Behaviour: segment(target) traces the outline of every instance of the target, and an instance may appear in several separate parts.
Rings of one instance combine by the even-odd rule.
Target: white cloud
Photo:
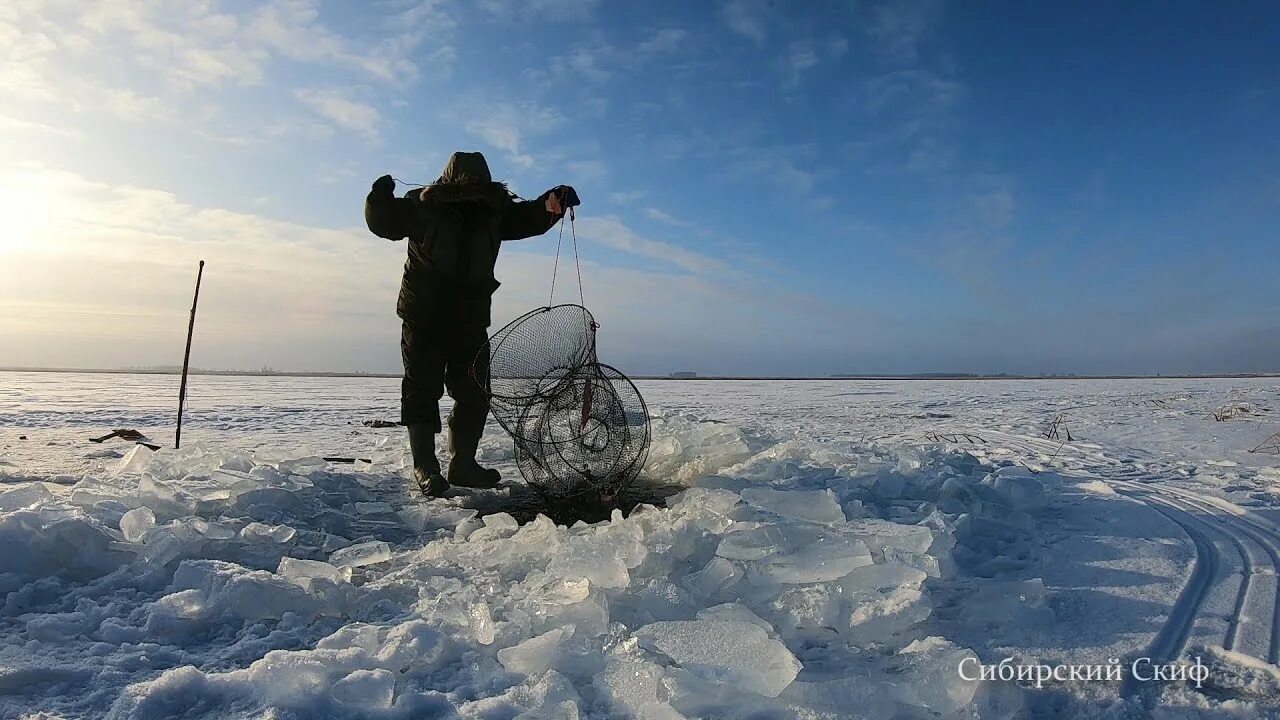
[[[581,237],[588,242],[597,242],[617,250],[659,261],[698,274],[721,272],[728,269],[727,265],[719,259],[693,252],[671,244],[646,238],[628,227],[618,218],[611,216],[579,217],[578,224]]]
[[[301,89],[294,92],[297,99],[318,114],[342,128],[357,132],[371,140],[376,140],[378,136],[378,125],[381,119],[378,111],[372,106],[348,99],[336,90]]]
[[[564,122],[564,118],[558,111],[531,103],[518,104],[502,103],[486,105],[474,102],[473,109],[469,114],[472,118],[464,126],[465,131],[494,147],[507,153],[509,159],[522,167],[528,168],[533,166],[535,158],[523,151],[523,142],[528,137],[543,135],[554,130]]]
[[[652,219],[677,228],[686,229],[691,229],[695,227],[693,223],[688,222],[675,217],[657,208],[649,207],[643,210],[644,214],[648,217]]]
[[[874,114],[889,110],[901,110],[916,114],[931,114],[948,110],[964,95],[964,86],[956,81],[925,69],[912,69],[889,72],[870,79],[865,83],[867,108]]]
[[[728,0],[722,7],[722,12],[727,23],[732,31],[759,44],[763,44],[766,38],[766,32],[764,24],[760,16],[759,4],[748,0]]]
[[[885,63],[904,66],[914,65],[918,59],[921,44],[927,34],[941,18],[942,0],[893,0],[872,8],[870,20],[866,27],[866,33],[878,58]]]
[[[566,182],[575,183],[582,183],[589,182],[597,185],[603,182],[608,178],[609,172],[607,164],[600,160],[573,160],[563,163],[571,179]]]
[[[817,65],[819,61],[817,49],[812,41],[796,41],[791,44],[785,61],[788,83],[793,85],[798,83],[803,74]]]
[[[730,176],[738,179],[749,177],[762,179],[787,195],[808,195],[814,190],[816,182],[814,171],[806,168],[813,164],[814,147],[810,145],[792,146],[742,147],[733,150],[738,159],[730,164],[727,171]]]
[[[416,76],[418,68],[411,54],[429,35],[444,37],[455,28],[454,21],[442,10],[440,2],[422,2],[410,7],[388,22],[389,34],[383,41],[368,47],[353,47],[351,41],[319,22],[319,6],[312,0],[273,0],[253,13],[245,29],[245,35],[252,41],[284,57],[301,62],[328,63],[352,68],[384,81]],[[369,7],[358,10],[367,13]]]
[[[623,59],[617,49],[598,36],[594,41],[578,43],[565,54],[552,57],[546,65],[546,75],[536,68],[529,73],[533,77],[551,77],[571,84],[585,81],[603,83],[611,79],[615,73],[614,69]]]
[[[265,85],[281,60],[320,66],[400,86],[416,78],[424,67],[435,75],[448,75],[456,59],[456,52],[447,42],[454,25],[438,0],[425,0],[389,16],[380,16],[370,8],[360,9],[371,24],[387,29],[370,41],[356,41],[323,23],[316,0],[272,0],[246,8],[209,2],[78,2],[50,0],[38,3],[0,3],[0,89],[28,101],[95,111],[103,109],[127,120],[166,116],[195,126],[205,119],[192,113],[218,103],[211,91],[230,86]],[[368,127],[368,112],[359,118],[330,104],[330,110]],[[419,52],[429,42],[437,47]]]
[[[628,205],[637,201],[646,195],[646,191],[640,190],[634,190],[632,191],[625,191],[610,193],[609,197],[610,201],[617,204]]]
[[[638,52],[644,54],[666,54],[676,52],[684,46],[689,34],[686,30],[678,28],[663,28],[654,33],[650,38],[640,43],[637,47]]]
[[[102,95],[106,108],[117,117],[128,120],[134,120],[146,118],[158,119],[172,117],[173,108],[161,98],[141,95],[131,90],[120,90],[104,89]]]
[[[49,124],[21,119],[0,114],[0,130],[5,130],[17,132],[24,132],[41,133],[70,138],[83,136],[80,132],[59,127]]]
[[[477,0],[477,5],[486,11],[503,18],[525,20],[569,22],[586,22],[593,19],[595,11],[599,4],[599,0]]]
[[[188,89],[200,86],[215,86],[230,82],[255,85],[263,80],[263,67],[269,56],[266,49],[253,43],[245,43],[239,35],[240,24],[235,17],[214,11],[211,4],[187,3],[167,6],[104,2],[92,5],[66,20],[78,24],[90,40],[87,55],[109,52],[119,44],[127,45],[128,58],[137,65],[168,79],[173,85]]]

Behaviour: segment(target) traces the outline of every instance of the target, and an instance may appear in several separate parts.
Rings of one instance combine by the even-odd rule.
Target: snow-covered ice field
[[[1280,712],[1280,456],[1247,452],[1280,427],[1280,380],[1017,381],[639,382],[655,420],[646,486],[680,486],[680,492],[622,517],[566,527],[532,515],[528,493],[521,493],[509,443],[492,422],[480,451],[516,488],[423,502],[408,492],[404,430],[365,428],[360,421],[397,417],[397,380],[194,377],[180,450],[150,451],[116,439],[97,446],[86,438],[127,426],[171,447],[177,377],[0,373],[0,717],[31,718],[754,718],[1276,717]],[[1138,659],[1184,670],[1199,657],[1209,677],[1150,680],[1129,671]],[[970,679],[1008,659],[1004,666],[1060,668],[1058,677],[1013,681]],[[1086,668],[1124,667],[1120,680],[1097,679]],[[353,465],[325,463],[322,455],[366,459]],[[1216,422],[1210,412],[1234,406],[1233,418]],[[1058,440],[1043,436],[1058,416]]]

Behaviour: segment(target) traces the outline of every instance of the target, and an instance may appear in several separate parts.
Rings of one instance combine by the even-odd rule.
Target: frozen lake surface
[[[655,427],[645,481],[653,507],[571,527],[539,518],[519,482],[508,438],[491,422],[480,451],[511,483],[506,489],[423,502],[405,484],[407,445],[402,428],[366,428],[361,421],[397,419],[398,381],[385,379],[193,377],[180,452],[172,450],[176,376],[0,372],[0,717],[168,717],[757,718],[1270,717],[1280,712],[1280,494],[1280,457],[1248,452],[1279,429],[1280,381],[1273,379],[1073,381],[641,381]],[[1123,664],[1120,681],[1080,675],[1017,683],[967,678],[1008,658],[1006,665],[1083,668]],[[134,428],[166,448],[154,453],[123,441],[87,442],[116,428]],[[1163,681],[1130,676],[1142,657],[1184,673]],[[1188,681],[1184,670],[1198,659],[1209,670],[1204,682]],[[323,456],[362,458],[354,466],[324,463]]]

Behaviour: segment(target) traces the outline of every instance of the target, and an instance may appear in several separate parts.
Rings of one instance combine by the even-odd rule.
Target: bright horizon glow
[[[46,235],[51,209],[49,200],[43,193],[24,185],[30,177],[21,175],[0,177],[0,253],[16,253],[25,251],[33,246],[38,236]]]
[[[1157,374],[1280,371],[1280,191],[1280,87],[1273,76],[1280,8],[1167,8],[1158,38],[1143,15],[1118,6],[1078,10],[1045,5],[978,14],[942,0],[912,0],[809,6],[798,12],[755,0],[723,0],[713,4],[396,0],[367,7],[327,0],[155,4],[36,1],[0,7],[0,366],[107,367],[174,365],[182,349],[196,261],[209,261],[192,359],[201,368],[397,371],[395,298],[405,247],[374,238],[363,226],[359,207],[371,181],[385,172],[418,183],[434,178],[453,149],[484,150],[496,176],[527,197],[563,181],[580,189],[579,226],[587,304],[602,322],[601,354],[630,374],[781,375],[960,373]],[[556,231],[503,249],[495,324],[546,301]]]

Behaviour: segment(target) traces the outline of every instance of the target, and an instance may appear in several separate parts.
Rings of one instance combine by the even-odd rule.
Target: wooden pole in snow
[[[202,259],[199,263],[197,279],[191,312],[184,356],[182,375],[180,388],[179,401],[175,439],[175,449],[180,448],[183,409],[185,401],[189,363],[196,312],[202,275],[205,263]]]

